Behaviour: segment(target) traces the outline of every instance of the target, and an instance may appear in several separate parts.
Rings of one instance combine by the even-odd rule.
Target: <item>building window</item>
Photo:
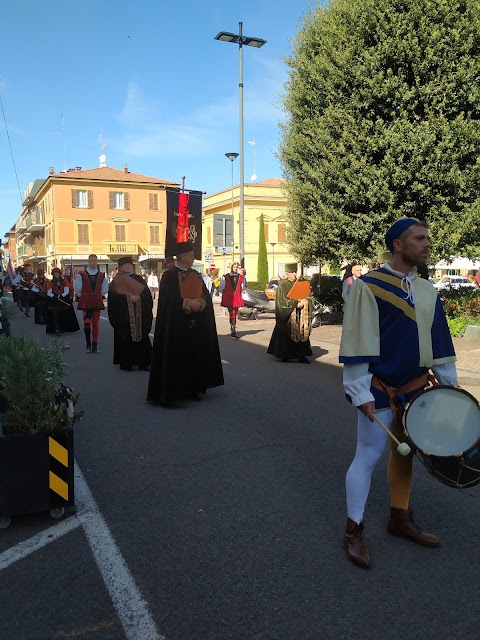
[[[281,243],[285,243],[285,228],[286,228],[284,223],[279,223],[277,228],[278,238],[278,242]]]
[[[87,224],[78,224],[77,228],[78,230],[78,244],[83,245],[88,245],[89,243],[89,225]]]
[[[159,210],[158,201],[158,194],[156,193],[150,193],[148,194],[149,198],[149,203],[148,207],[149,211],[157,211]]]
[[[71,189],[72,203],[72,208],[93,208],[93,191],[89,190]]]
[[[160,226],[150,226],[150,245],[159,245],[160,243]]]
[[[130,208],[130,201],[128,192],[109,192],[109,208],[117,210],[126,210]]]
[[[265,242],[268,242],[269,240],[269,225],[266,223],[264,223],[264,228]]]
[[[115,225],[115,240],[118,242],[125,242],[126,240],[126,229],[125,225]]]

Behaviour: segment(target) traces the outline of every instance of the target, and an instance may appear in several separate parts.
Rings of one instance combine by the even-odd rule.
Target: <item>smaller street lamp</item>
[[[231,162],[231,203],[232,225],[232,263],[234,262],[235,240],[234,206],[234,186],[233,169],[233,165],[234,161],[238,156],[239,154],[235,152],[224,153],[225,155]]]

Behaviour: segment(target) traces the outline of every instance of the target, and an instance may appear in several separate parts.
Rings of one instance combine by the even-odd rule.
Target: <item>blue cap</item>
[[[399,239],[402,234],[413,225],[419,224],[419,220],[412,218],[401,218],[392,224],[390,228],[387,231],[385,237],[386,246],[393,255],[394,249],[393,244],[394,240]]]

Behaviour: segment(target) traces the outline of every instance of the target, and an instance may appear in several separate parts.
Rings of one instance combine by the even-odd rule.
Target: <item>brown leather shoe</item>
[[[390,512],[390,518],[388,524],[388,532],[392,535],[407,538],[420,545],[431,547],[438,547],[441,543],[440,539],[434,535],[424,532],[413,520],[413,511],[410,509],[407,510],[391,507]]]
[[[352,563],[362,567],[369,567],[371,563],[371,556],[363,541],[363,522],[359,524],[348,518],[346,527],[345,546],[348,557]]]

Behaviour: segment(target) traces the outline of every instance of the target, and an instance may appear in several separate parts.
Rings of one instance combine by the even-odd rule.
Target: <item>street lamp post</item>
[[[239,154],[235,152],[231,152],[224,155],[231,161],[231,204],[232,226],[232,263],[234,262],[235,244],[234,246],[235,238],[235,233],[234,210],[234,186],[233,165],[234,161],[238,156]]]
[[[239,21],[239,33],[221,32],[216,35],[214,39],[222,41],[234,43],[239,45],[239,117],[240,139],[240,188],[239,219],[240,251],[240,257],[241,267],[245,266],[244,216],[244,144],[243,119],[243,45],[259,48],[265,44],[266,40],[258,38],[244,36],[242,32],[243,23]]]
[[[272,280],[275,279],[274,258],[274,248],[276,244],[275,242],[270,242],[270,244],[272,247]]]

